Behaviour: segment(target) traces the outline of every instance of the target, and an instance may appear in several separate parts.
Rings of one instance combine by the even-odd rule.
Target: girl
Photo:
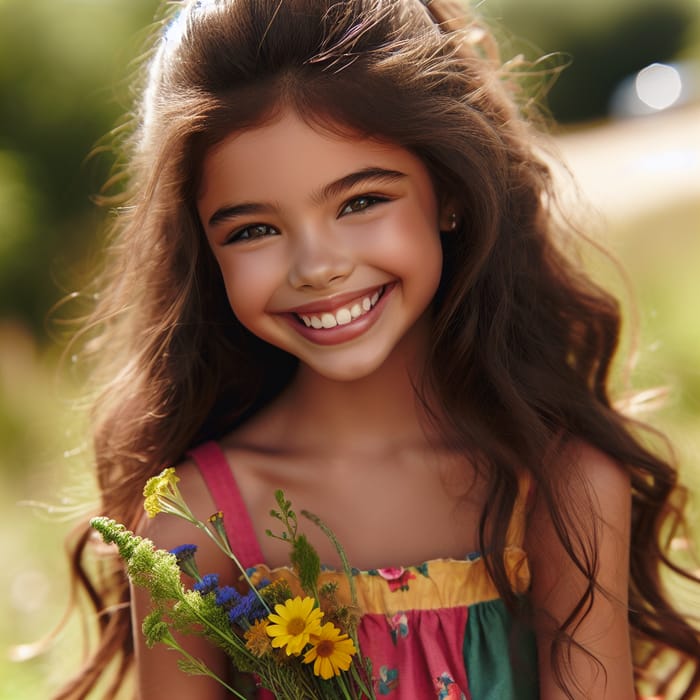
[[[127,186],[116,220],[104,283],[90,330],[103,388],[94,405],[94,448],[103,512],[168,548],[193,540],[192,527],[171,518],[142,519],[142,486],[165,465],[178,464],[182,490],[200,518],[223,507],[235,547],[246,565],[281,566],[289,553],[278,541],[264,537],[273,490],[280,487],[296,506],[312,509],[334,529],[358,573],[358,588],[366,593],[360,637],[373,661],[377,693],[396,698],[633,698],[642,681],[661,693],[672,672],[654,679],[651,659],[659,648],[675,651],[685,699],[700,689],[700,635],[672,608],[659,581],[660,564],[668,564],[661,535],[673,530],[681,517],[673,505],[676,471],[644,447],[608,397],[608,377],[620,324],[617,303],[574,268],[556,245],[551,178],[514,100],[514,84],[499,67],[492,39],[458,4],[442,0],[202,0],[183,2],[156,42],[127,150]],[[85,698],[110,661],[115,681],[100,697],[114,697],[134,660],[137,695],[147,700],[225,697],[221,688],[178,672],[173,654],[144,648],[138,625],[149,605],[114,565],[101,578],[84,574],[87,533],[79,540],[74,560],[100,614],[100,646],[80,676],[58,698]],[[224,573],[228,562],[203,541],[198,541],[200,570]],[[190,639],[189,650],[223,674],[226,660]],[[309,532],[325,563],[338,565],[327,543]]]

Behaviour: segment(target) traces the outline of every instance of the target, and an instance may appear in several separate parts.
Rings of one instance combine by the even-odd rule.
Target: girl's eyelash
[[[242,241],[256,240],[267,236],[276,234],[277,230],[272,226],[265,224],[252,224],[238,229],[226,238],[225,245]]]
[[[383,203],[389,201],[389,197],[378,195],[365,194],[353,198],[347,201],[342,207],[339,214],[341,216],[366,210],[377,204]]]
[[[227,245],[241,241],[247,241],[256,240],[271,235],[275,235],[279,232],[275,228],[267,224],[251,224],[238,229],[233,232],[225,239],[224,244]],[[344,216],[350,214],[364,211],[378,204],[390,201],[389,197],[381,195],[364,194],[353,198],[347,201],[341,208],[338,216]]]

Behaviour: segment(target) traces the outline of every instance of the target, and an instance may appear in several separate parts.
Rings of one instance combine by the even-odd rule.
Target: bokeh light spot
[[[653,109],[662,110],[672,106],[680,97],[682,93],[682,80],[679,71],[672,66],[658,63],[653,63],[641,70],[636,76],[635,85],[638,98],[645,104]]]

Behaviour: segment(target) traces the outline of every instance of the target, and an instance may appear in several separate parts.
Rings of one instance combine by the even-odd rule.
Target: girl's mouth
[[[358,299],[345,306],[339,308],[333,311],[328,311],[317,314],[295,314],[298,319],[308,328],[319,329],[330,329],[350,324],[350,323],[366,314],[375,306],[385,293],[386,285],[383,286],[371,294]]]

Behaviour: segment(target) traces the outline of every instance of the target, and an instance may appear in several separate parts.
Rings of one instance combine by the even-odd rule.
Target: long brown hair
[[[93,406],[94,454],[103,512],[133,528],[140,514],[142,483],[165,465],[176,464],[193,443],[222,436],[276,396],[295,373],[296,360],[253,336],[239,324],[229,308],[218,269],[207,246],[194,205],[202,161],[209,149],[227,135],[273,118],[281,107],[290,107],[315,126],[386,140],[416,153],[429,169],[439,196],[457,204],[459,226],[456,234],[444,237],[444,271],[434,306],[433,344],[419,391],[437,396],[442,414],[452,418],[444,432],[483,465],[489,491],[480,526],[481,550],[502,551],[522,469],[530,472],[568,554],[591,584],[553,645],[554,667],[562,687],[572,682],[566,662],[576,612],[585,609],[595,594],[595,557],[586,561],[570,543],[591,505],[563,510],[576,467],[560,459],[571,439],[583,440],[610,455],[627,469],[632,483],[633,513],[631,553],[630,622],[638,649],[669,648],[692,662],[700,657],[700,635],[670,605],[660,582],[661,564],[676,568],[667,558],[664,533],[681,521],[671,497],[678,492],[674,468],[642,445],[635,425],[615,409],[608,394],[609,375],[618,340],[620,317],[617,302],[577,269],[555,243],[554,195],[549,170],[533,146],[533,133],[518,109],[517,85],[501,68],[491,35],[456,2],[407,0],[200,0],[175,4],[158,31],[128,139],[123,145],[125,190],[120,196],[96,309],[86,329],[85,351],[97,358],[94,378],[101,388]],[[118,675],[130,666],[132,655],[127,582],[118,567],[107,562],[107,576],[86,575],[90,540],[85,531],[74,545],[74,568],[101,620],[100,644],[82,672],[57,698],[83,698],[91,691],[109,661],[118,658]],[[489,558],[490,572],[507,605],[516,606],[502,560]],[[700,673],[695,666],[683,698],[689,698],[700,686]]]

